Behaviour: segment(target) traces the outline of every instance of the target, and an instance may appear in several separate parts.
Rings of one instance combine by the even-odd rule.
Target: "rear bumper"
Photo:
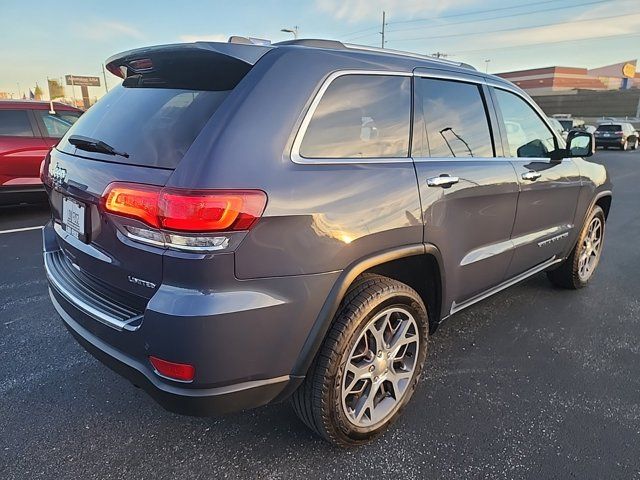
[[[597,138],[595,139],[596,147],[606,146],[617,147],[621,147],[624,143],[624,139],[619,137],[615,138]]]
[[[52,255],[60,251],[51,225],[47,225],[43,231],[46,267],[53,304],[67,328],[82,346],[106,365],[146,391],[167,410],[187,415],[208,416],[256,407],[286,398],[303,379],[291,374],[324,300],[339,273],[239,280],[233,276],[233,255],[220,255],[220,271],[211,271],[211,277],[220,278],[220,288],[210,290],[194,290],[167,284],[161,285],[146,305],[133,314],[141,313],[139,321],[132,323],[105,322],[102,314],[128,314],[124,304],[116,302],[107,290],[78,278],[79,284],[74,286],[71,277],[51,260]],[[196,377],[192,383],[184,383],[159,376],[149,361],[149,355],[196,366]]]
[[[180,414],[196,416],[211,416],[255,407],[269,403],[283,391],[290,381],[290,376],[285,376],[264,380],[247,382],[223,387],[203,389],[184,388],[164,382],[148,367],[106,343],[81,326],[63,308],[50,288],[50,294],[54,307],[63,320],[66,327],[78,342],[91,354],[111,369],[129,380],[135,385],[142,388],[164,408],[169,411]]]

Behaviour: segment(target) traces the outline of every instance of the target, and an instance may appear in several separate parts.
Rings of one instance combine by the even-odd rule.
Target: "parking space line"
[[[35,226],[31,227],[27,227],[14,229],[6,230],[0,230],[0,234],[5,234],[21,232],[41,229],[45,226]]]

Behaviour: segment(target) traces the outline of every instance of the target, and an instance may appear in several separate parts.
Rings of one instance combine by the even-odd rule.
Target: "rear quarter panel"
[[[268,193],[268,203],[263,216],[235,252],[236,277],[243,278],[319,273],[339,270],[370,253],[401,245],[422,242],[422,222],[415,170],[409,157],[404,163],[329,165],[300,165],[293,162],[290,155],[292,142],[304,114],[324,79],[338,69],[389,70],[395,67],[365,61],[346,52],[309,49],[275,49],[264,56],[239,84],[202,132],[170,179],[168,185],[195,188],[258,188]]]

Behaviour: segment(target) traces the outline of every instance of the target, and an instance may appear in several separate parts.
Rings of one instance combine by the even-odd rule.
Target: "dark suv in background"
[[[513,84],[458,63],[322,40],[303,40],[256,46],[241,38],[231,43],[197,43],[141,48],[109,58],[107,68],[124,79],[77,122],[48,157],[43,174],[54,217],[44,229],[44,259],[53,304],[72,335],[95,356],[145,390],[170,411],[206,416],[290,399],[299,417],[324,439],[339,445],[363,444],[385,430],[409,400],[424,369],[428,336],[443,319],[543,270],[555,284],[575,290],[586,285],[599,262],[612,189],[605,167],[583,160],[593,152],[593,136],[582,131],[569,136],[568,147],[529,97]]]
[[[596,146],[605,148],[612,147],[618,148],[625,151],[629,149],[637,150],[640,140],[637,132],[632,124],[623,122],[613,123],[600,123],[594,133]]]
[[[81,110],[57,102],[0,100],[0,205],[13,204],[25,202],[47,202],[40,176],[40,167],[47,153],[59,140],[82,114]]]

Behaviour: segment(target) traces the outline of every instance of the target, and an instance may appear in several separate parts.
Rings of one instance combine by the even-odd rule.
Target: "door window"
[[[556,143],[555,136],[530,105],[517,95],[500,89],[495,89],[497,101],[502,114],[511,157],[519,157],[547,158],[550,151],[556,150]]]
[[[343,75],[334,80],[327,89],[314,112],[301,144],[300,155],[306,158],[387,158],[408,157],[411,101],[411,78],[403,76],[377,75]]]
[[[415,112],[412,156],[420,157],[493,157],[494,153],[485,106],[479,85],[455,81],[424,78],[416,78],[416,89]]]
[[[33,137],[34,135],[28,116],[27,110],[0,110],[0,136],[10,136]]]

